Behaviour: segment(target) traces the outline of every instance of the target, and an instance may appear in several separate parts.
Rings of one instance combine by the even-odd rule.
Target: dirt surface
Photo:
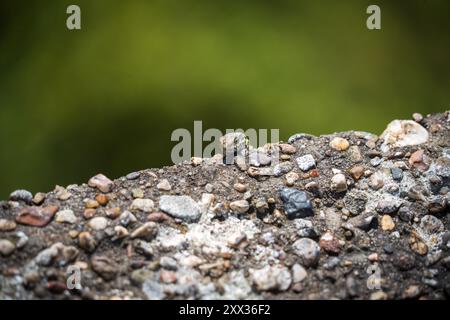
[[[220,154],[208,159],[196,159],[176,166],[139,171],[113,181],[103,176],[92,178],[88,184],[59,187],[50,193],[33,195],[25,191],[14,192],[9,200],[0,203],[0,299],[446,299],[450,293],[450,220],[450,116],[449,111],[425,117],[416,114],[411,120],[391,124],[381,137],[365,132],[345,132],[317,137],[305,134],[294,135],[286,142],[248,151],[250,162],[245,160],[245,150],[231,150],[235,158],[227,165]],[[238,134],[229,136],[235,144],[245,143],[245,138]],[[230,151],[228,141],[224,140],[225,147]]]

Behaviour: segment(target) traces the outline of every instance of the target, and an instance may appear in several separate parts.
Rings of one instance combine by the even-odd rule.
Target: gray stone
[[[300,169],[305,172],[315,167],[316,166],[316,162],[314,158],[311,154],[306,154],[308,155],[305,155],[296,159],[297,164]]]
[[[31,204],[33,197],[32,193],[26,190],[20,189],[21,190],[17,190],[11,193],[9,199],[12,201],[22,201],[28,204]]]
[[[188,222],[194,222],[198,221],[201,215],[201,211],[198,205],[191,197],[187,196],[174,196],[164,195],[160,197],[159,205],[160,209],[165,212],[174,217],[184,220]]]
[[[284,206],[284,210],[285,210],[289,219],[303,218],[305,217],[314,215],[313,207],[305,191],[300,191],[293,188],[284,188],[280,193],[280,197],[282,201]]]
[[[314,266],[318,263],[320,255],[320,248],[318,244],[314,241],[307,238],[303,238],[296,241],[292,246],[293,251],[300,259],[301,264],[306,267]]]

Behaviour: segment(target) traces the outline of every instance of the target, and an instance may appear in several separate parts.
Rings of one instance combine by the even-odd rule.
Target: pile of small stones
[[[446,299],[450,294],[450,231],[450,111],[425,117],[415,113],[411,120],[394,120],[380,136],[360,131],[345,132],[317,137],[306,134],[296,134],[286,142],[274,143],[257,148],[249,147],[244,133],[231,133],[222,138],[224,154],[231,155],[231,159],[220,154],[208,159],[193,158],[175,166],[134,172],[113,181],[101,173],[91,178],[84,185],[57,186],[52,192],[32,194],[25,190],[13,191],[8,201],[0,202],[0,299]]]

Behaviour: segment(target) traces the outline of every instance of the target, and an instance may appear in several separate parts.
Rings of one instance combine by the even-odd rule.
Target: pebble
[[[130,210],[136,211],[136,210],[148,213],[152,212],[154,208],[154,204],[153,200],[149,199],[134,199],[130,207]]]
[[[395,224],[391,216],[389,215],[383,215],[381,219],[381,226],[382,230],[386,231],[390,231],[394,229],[395,228]]]
[[[380,138],[384,140],[383,144],[381,148],[383,152],[388,151],[390,147],[402,147],[416,145],[426,143],[428,140],[429,135],[426,129],[416,122],[411,120],[395,120],[390,123],[380,137]]]
[[[36,205],[41,205],[44,201],[46,198],[46,194],[41,192],[37,192],[33,198],[32,202]]]
[[[311,238],[316,236],[316,233],[310,220],[302,219],[296,219],[293,223],[297,233],[297,235],[303,238]]]
[[[306,267],[314,266],[318,263],[320,255],[320,248],[318,244],[314,241],[308,238],[303,238],[296,241],[292,246],[293,251],[300,259],[301,264]]]
[[[160,197],[159,205],[161,210],[176,218],[184,220],[188,222],[194,222],[198,221],[201,215],[201,211],[198,205],[191,197],[183,195],[184,196],[174,196],[164,195]]]
[[[55,188],[56,197],[61,201],[65,201],[71,198],[72,194],[65,188],[57,185]]]
[[[233,188],[237,191],[241,193],[245,193],[247,190],[247,186],[245,184],[239,183],[235,183],[233,186]]]
[[[348,149],[350,145],[348,141],[348,140],[345,139],[340,137],[336,137],[332,139],[330,143],[330,147],[338,151],[344,151]]]
[[[358,180],[364,175],[364,171],[365,171],[364,167],[360,166],[355,166],[351,168],[350,171],[351,176],[356,180]]]
[[[273,174],[277,177],[279,177],[285,174],[290,172],[293,168],[293,164],[292,166],[291,162],[283,162],[274,166],[273,170]]]
[[[316,162],[314,158],[311,154],[306,154],[308,155],[305,155],[296,159],[297,164],[300,169],[305,172],[315,167],[316,166]]]
[[[366,213],[368,214],[363,214],[356,217],[350,219],[347,224],[350,228],[353,227],[366,231],[370,229],[371,226],[373,221],[376,217],[375,214],[371,213]]]
[[[128,211],[124,211],[121,215],[120,213],[119,220],[120,224],[121,224],[126,227],[127,226],[136,222],[137,220],[137,219],[132,213]]]
[[[371,159],[370,162],[372,166],[376,167],[380,165],[383,161],[383,159],[379,157],[375,157]]]
[[[430,215],[426,215],[420,219],[420,227],[426,234],[431,235],[441,232],[443,232],[445,229],[444,225],[441,220],[434,216]]]
[[[351,146],[349,149],[348,154],[349,152],[349,159],[354,163],[358,163],[363,161],[363,156],[361,155],[360,148],[357,146]]]
[[[10,241],[5,239],[1,239],[0,242],[0,254],[3,256],[7,256],[11,255],[14,251],[15,249],[15,245]]]
[[[89,209],[85,209],[83,213],[83,217],[86,219],[90,219],[95,216],[96,212],[96,210],[91,208]]]
[[[176,260],[172,258],[167,256],[163,256],[162,258],[161,256],[159,263],[161,267],[168,270],[173,270],[171,271],[177,270],[177,262]]]
[[[369,183],[369,185],[372,189],[377,190],[381,189],[384,185],[384,181],[382,176],[378,171],[370,176]]]
[[[109,197],[107,195],[103,194],[100,194],[96,195],[95,199],[101,206],[105,206],[107,205],[109,201]]]
[[[291,274],[287,268],[283,266],[277,265],[272,266],[265,266],[264,268],[257,270],[253,270],[251,274],[252,276],[252,281],[257,291],[286,291],[290,286],[292,282],[292,278]]]
[[[99,207],[99,203],[95,200],[91,199],[86,199],[84,200],[85,206],[85,208],[90,209],[94,209]]]
[[[114,227],[114,240],[117,240],[122,239],[128,236],[129,234],[128,230],[124,227],[119,225]]]
[[[366,192],[360,190],[354,189],[353,189],[347,193],[344,198],[344,204],[346,209],[353,215],[357,215],[361,213],[365,210],[367,201],[367,197]]]
[[[319,246],[328,253],[331,254],[338,254],[341,250],[341,245],[339,240],[335,235],[330,232],[325,232],[321,237],[319,242]]]
[[[0,219],[0,231],[2,231],[2,232],[15,230],[16,226],[16,223],[14,221],[5,219]]]
[[[378,213],[385,214],[393,214],[397,212],[402,204],[399,200],[390,199],[386,200],[387,199],[379,201],[375,209]]]
[[[138,172],[133,172],[126,175],[126,177],[127,180],[135,180],[139,178],[140,177],[140,173]]]
[[[313,207],[305,191],[300,191],[293,188],[285,188],[280,191],[280,199],[282,200],[284,209],[289,219],[293,219],[302,218],[314,215]]]
[[[95,217],[88,222],[89,227],[96,231],[103,230],[108,226],[108,221],[106,218],[102,217]]]
[[[97,188],[99,190],[104,193],[108,193],[111,192],[114,185],[112,181],[104,175],[102,174],[98,174],[90,179],[88,182],[88,185],[93,188]]]
[[[142,238],[150,241],[151,240],[156,237],[156,236],[158,232],[158,227],[156,223],[151,221],[145,223],[141,226],[134,230],[129,236],[133,239],[138,238]]]
[[[72,210],[66,209],[68,210],[62,210],[57,212],[55,217],[55,221],[59,223],[64,223],[73,224],[77,222],[77,218]]]
[[[414,299],[418,297],[420,295],[421,291],[420,287],[417,285],[410,285],[404,290],[403,294],[403,298],[406,299]]]
[[[424,150],[420,149],[411,154],[409,161],[410,166],[414,167],[422,171],[426,171],[429,167],[430,160],[429,160],[428,156],[425,155]]]
[[[391,173],[392,177],[394,180],[399,182],[400,181],[403,179],[403,170],[399,168],[395,167],[394,167],[392,168],[391,169]]]
[[[333,176],[331,180],[331,189],[336,192],[345,192],[347,189],[347,181],[345,175],[341,173],[338,173]]]
[[[250,206],[247,200],[238,200],[230,203],[230,208],[233,212],[242,214],[247,212],[249,210]]]
[[[281,153],[288,154],[290,154],[291,155],[296,153],[297,149],[296,147],[289,144],[279,144],[279,146]]]
[[[421,122],[423,119],[423,115],[419,113],[413,113],[412,116],[413,120],[417,122]]]
[[[105,280],[108,281],[115,279],[118,273],[119,269],[116,263],[107,257],[105,256],[92,256],[91,261],[92,269],[101,277]]]
[[[427,254],[428,253],[428,249],[427,245],[417,236],[418,235],[412,234],[409,239],[408,242],[410,246],[411,250],[418,254],[423,256]]]
[[[134,248],[136,252],[148,258],[153,257],[154,253],[154,251],[150,243],[147,242],[142,240],[136,240],[134,243]]]
[[[17,223],[25,225],[39,227],[43,227],[47,225],[52,219],[56,212],[58,211],[59,207],[54,205],[50,205],[43,208],[33,207],[24,208],[15,219]]]
[[[286,184],[289,186],[293,186],[298,179],[300,178],[298,174],[295,172],[289,172],[286,176]]]
[[[308,274],[304,267],[299,264],[294,264],[292,267],[292,279],[293,283],[299,283],[305,280]]]
[[[10,194],[9,199],[12,201],[21,201],[31,205],[33,197],[33,196],[31,192],[30,192],[26,190],[20,189],[15,191]]]
[[[162,179],[157,185],[157,189],[161,191],[170,191],[172,188],[168,180],[166,179]]]
[[[94,237],[88,232],[82,232],[78,235],[79,245],[80,247],[87,252],[91,253],[92,252],[94,251],[97,245],[97,243]]]
[[[22,248],[27,244],[29,239],[27,235],[24,232],[20,231],[15,234],[15,236],[19,239],[16,242],[16,248],[22,249],[20,248]]]

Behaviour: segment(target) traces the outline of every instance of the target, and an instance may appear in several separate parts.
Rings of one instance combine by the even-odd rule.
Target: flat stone
[[[43,227],[47,225],[52,219],[56,212],[58,211],[59,207],[55,205],[50,205],[42,208],[36,207],[32,207],[24,208],[19,214],[16,218],[16,222],[20,224],[31,226],[39,227]]]
[[[187,196],[176,196],[164,195],[160,197],[159,206],[161,210],[176,218],[179,218],[186,221],[191,222],[197,222],[201,215],[201,211],[198,205],[191,197]]]

